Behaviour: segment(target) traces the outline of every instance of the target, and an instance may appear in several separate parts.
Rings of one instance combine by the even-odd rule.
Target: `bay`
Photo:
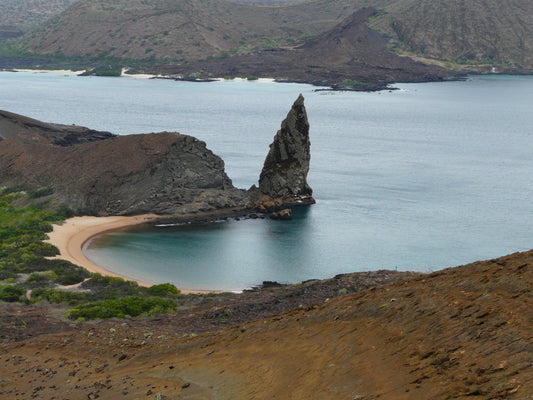
[[[249,220],[155,228],[115,233],[93,240],[85,251],[93,262],[124,275],[153,283],[170,281],[183,288],[238,290],[269,280],[290,282],[329,277],[341,273],[386,268],[427,272],[532,248],[533,199],[531,150],[533,142],[533,77],[477,76],[462,82],[395,85],[399,90],[370,93],[316,91],[309,85],[244,82],[191,83],[162,80],[123,79],[65,76],[58,74],[0,72],[0,108],[47,121],[73,123],[120,134],[169,130],[190,134],[207,142],[207,146],[226,161],[226,170],[236,186],[246,188],[256,183],[270,142],[298,93],[303,93],[311,126],[312,159],[309,180],[318,204],[298,211],[294,221]]]

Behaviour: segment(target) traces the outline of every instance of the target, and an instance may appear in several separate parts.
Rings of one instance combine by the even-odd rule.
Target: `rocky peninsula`
[[[313,203],[312,191],[306,181],[310,158],[309,125],[302,96],[300,95],[289,112],[272,144],[259,180],[259,188],[254,186],[249,190],[235,188],[225,171],[223,160],[208,149],[205,143],[193,137],[174,132],[167,132],[118,136],[81,127],[50,124],[7,112],[0,112],[0,168],[0,186],[15,188],[31,193],[32,202],[51,208],[68,207],[79,215],[110,216],[156,213],[165,219],[210,219],[228,215],[256,212],[272,212],[288,206]]]

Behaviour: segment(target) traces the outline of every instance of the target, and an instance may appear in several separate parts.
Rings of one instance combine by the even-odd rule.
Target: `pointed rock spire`
[[[281,199],[286,203],[310,203],[315,201],[311,197],[312,191],[307,182],[307,176],[309,168],[310,156],[309,126],[303,96],[300,94],[282,124],[280,129],[275,136],[264,164],[259,180],[259,188],[260,192],[274,199]]]

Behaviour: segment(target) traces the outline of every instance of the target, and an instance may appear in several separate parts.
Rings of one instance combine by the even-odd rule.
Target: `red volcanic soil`
[[[13,333],[12,341],[0,346],[0,398],[111,399],[407,399],[528,399],[533,397],[533,250],[424,275],[417,274],[405,275],[382,272],[339,276],[335,279],[310,282],[294,286],[266,288],[243,294],[199,297],[175,313],[156,319],[130,319],[81,324],[73,328],[49,315],[40,317],[55,333],[34,332],[30,340]],[[29,310],[27,329],[33,330],[32,317]],[[6,325],[5,313],[0,326],[3,334]]]

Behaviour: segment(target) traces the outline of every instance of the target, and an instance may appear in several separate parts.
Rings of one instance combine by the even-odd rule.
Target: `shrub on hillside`
[[[93,298],[98,299],[107,299],[119,297],[138,295],[141,289],[137,283],[133,281],[127,281],[122,278],[118,277],[103,276],[97,273],[91,275],[91,279],[86,280],[81,286],[82,289],[89,289],[93,294]]]
[[[50,303],[65,303],[72,306],[88,300],[88,293],[80,292],[75,292],[63,290],[51,289],[39,288],[32,291],[32,299],[36,301],[41,300],[46,300]]]
[[[14,285],[0,285],[0,301],[13,302],[22,301],[24,296],[25,292],[24,288]]]
[[[175,310],[177,306],[176,302],[170,299],[154,298],[144,298],[135,296],[115,299],[110,299],[79,306],[66,312],[65,315],[70,319],[99,319],[122,318],[126,316],[135,317],[144,314],[154,316],[166,312]]]
[[[180,291],[173,285],[169,283],[164,283],[162,284],[154,285],[150,287],[147,288],[147,292],[153,295],[161,296],[164,295],[176,295],[180,293]]]

